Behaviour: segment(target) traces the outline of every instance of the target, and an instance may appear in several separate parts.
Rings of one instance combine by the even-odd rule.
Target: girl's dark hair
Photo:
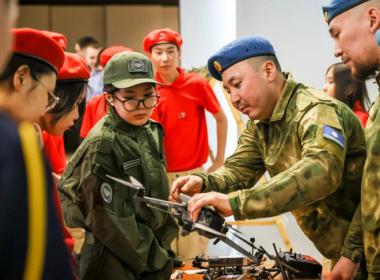
[[[59,81],[58,79],[54,93],[60,100],[56,106],[51,110],[49,112],[52,116],[51,124],[56,124],[60,119],[68,114],[72,111],[75,106],[78,106],[82,105],[78,103],[78,100],[83,93],[86,88],[87,82],[83,81]],[[78,108],[81,109],[81,107]]]
[[[19,54],[14,53],[9,61],[7,66],[0,76],[0,83],[8,82],[10,88],[12,88],[12,78],[16,72],[19,67],[23,65],[27,65],[29,67],[32,78],[36,80],[40,78],[40,76],[45,74],[56,73],[54,69],[46,63],[36,59],[26,56]]]
[[[365,109],[369,107],[370,103],[366,86],[365,82],[357,80],[353,77],[349,68],[343,63],[336,63],[327,68],[326,74],[333,68],[333,80],[335,84],[335,92],[336,98],[347,105],[352,109],[356,101],[360,101],[361,104]]]
[[[119,89],[115,87],[111,84],[105,84],[103,88],[103,91],[110,94],[115,94],[113,93]]]

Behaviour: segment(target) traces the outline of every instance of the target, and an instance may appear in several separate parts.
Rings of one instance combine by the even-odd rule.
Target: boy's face
[[[100,50],[100,49],[95,48],[91,46],[90,46],[85,49],[85,59],[87,63],[93,72],[95,70],[97,61],[97,57]]]
[[[164,43],[153,46],[151,50],[150,58],[155,68],[158,73],[163,75],[168,74],[175,72],[179,65],[180,51],[177,46],[171,43]]]
[[[158,95],[153,84],[149,83],[143,83],[129,88],[117,90],[113,94],[107,94],[107,99],[110,105],[113,106],[118,115],[125,121],[130,124],[136,126],[141,126],[145,124],[149,119],[152,113],[152,112],[158,101]],[[138,107],[136,108],[137,103],[138,103]],[[135,101],[137,100],[141,102]]]

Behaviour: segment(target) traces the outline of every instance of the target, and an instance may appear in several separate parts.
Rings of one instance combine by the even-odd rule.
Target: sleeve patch
[[[323,137],[325,138],[333,141],[343,148],[344,148],[345,144],[345,139],[343,135],[339,132],[330,126],[324,125],[323,128]]]

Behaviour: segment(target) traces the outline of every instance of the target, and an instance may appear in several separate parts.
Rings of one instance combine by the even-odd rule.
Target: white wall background
[[[236,0],[180,0],[180,30],[184,40],[182,55],[182,66],[185,68],[197,67],[206,65],[208,58],[225,44],[236,38]]]

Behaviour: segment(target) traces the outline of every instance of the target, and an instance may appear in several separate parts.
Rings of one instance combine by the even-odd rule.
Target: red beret
[[[181,48],[183,41],[180,35],[175,31],[171,29],[167,28],[162,28],[164,29],[158,29],[151,32],[144,38],[143,45],[145,52],[149,53],[151,52],[151,48],[155,45],[165,43],[171,43],[175,44],[178,48]]]
[[[35,29],[27,28],[20,28],[16,29],[11,29],[14,36],[14,42],[13,53],[23,55],[40,61],[45,63],[54,69],[57,73],[62,66],[64,62],[64,52],[62,48],[58,43],[48,36],[41,31]]]
[[[77,81],[75,80],[82,81],[87,81],[90,77],[90,70],[84,59],[78,55],[77,54],[65,52],[65,60],[63,65],[58,74],[58,78],[56,78],[60,81]]]
[[[42,32],[54,40],[59,43],[64,50],[67,48],[67,40],[66,36],[60,33],[44,30]]]
[[[118,46],[113,46],[106,48],[102,51],[100,55],[99,60],[100,65],[104,67],[109,60],[116,54],[125,51],[133,51],[133,50],[127,47],[120,45],[116,45]]]

